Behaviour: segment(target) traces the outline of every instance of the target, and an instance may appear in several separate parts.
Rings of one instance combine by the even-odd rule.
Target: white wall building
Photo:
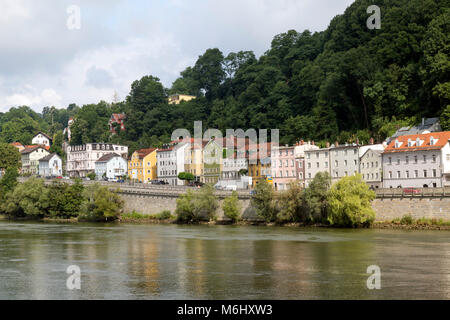
[[[34,136],[32,140],[32,144],[35,145],[43,145],[49,147],[51,146],[52,138],[45,134],[45,133],[40,132]]]
[[[31,148],[27,148],[21,151],[22,173],[29,174],[38,174],[39,172],[39,160],[49,155],[50,153],[43,147],[39,146],[35,146]]]
[[[67,172],[70,177],[86,177],[88,173],[95,172],[95,162],[105,155],[109,154],[116,153],[125,159],[128,157],[128,147],[126,146],[103,143],[92,143],[84,145],[70,146],[67,147]]]
[[[433,133],[405,136],[401,136],[391,142],[382,155],[384,177],[383,182],[383,188],[403,188],[412,187],[414,188],[450,186],[450,148],[449,144],[450,136],[450,132],[435,132]]]
[[[95,169],[96,179],[99,180],[107,179],[108,180],[115,180],[124,176],[127,175],[128,169],[128,164],[127,160],[118,154],[114,153],[110,153],[103,156],[97,161],[95,163]]]
[[[46,156],[39,160],[39,175],[43,177],[55,177],[62,176],[62,159],[55,153],[53,153]]]
[[[158,179],[163,181],[171,185],[176,186],[176,185],[180,186],[184,185],[184,181],[178,179],[178,174],[185,171],[186,155],[189,151],[190,143],[180,143],[171,146],[167,146],[162,149],[157,151],[157,165]]]

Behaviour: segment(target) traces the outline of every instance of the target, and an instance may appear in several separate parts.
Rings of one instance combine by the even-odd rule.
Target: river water
[[[442,231],[345,230],[256,227],[151,225],[123,225],[25,223],[0,221],[0,299],[450,299],[450,232]],[[381,268],[381,290],[367,289],[367,268],[373,264]],[[77,265],[81,271],[81,290],[69,290],[65,284],[68,278],[67,267]]]

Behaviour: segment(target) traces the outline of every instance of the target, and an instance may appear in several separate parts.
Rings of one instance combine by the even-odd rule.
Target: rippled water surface
[[[420,299],[450,299],[450,232],[443,231],[339,230],[251,227],[207,226],[63,224],[0,222],[0,299]],[[75,264],[81,268],[81,290],[70,291],[66,288],[67,268]],[[367,290],[367,267],[376,264],[381,268],[381,290]]]

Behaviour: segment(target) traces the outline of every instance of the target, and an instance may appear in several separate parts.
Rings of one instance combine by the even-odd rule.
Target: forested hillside
[[[207,50],[193,65],[182,72],[171,88],[164,88],[156,75],[143,77],[132,84],[130,93],[124,102],[113,104],[101,103],[80,107],[73,105],[63,110],[46,108],[43,115],[36,114],[27,108],[15,109],[0,115],[0,141],[20,141],[28,144],[32,132],[40,128],[55,134],[66,124],[69,116],[74,116],[76,120],[73,129],[73,144],[97,141],[112,141],[130,144],[132,150],[142,147],[155,146],[168,141],[173,130],[177,128],[192,129],[194,121],[202,119],[204,128],[256,128],[281,128],[281,143],[292,143],[301,138],[306,140],[351,142],[357,139],[366,143],[371,136],[381,141],[400,126],[415,123],[422,117],[442,117],[442,127],[450,129],[450,0],[381,0],[375,1],[357,0],[343,14],[335,17],[325,31],[317,33],[291,31],[275,36],[269,50],[258,59],[251,51],[232,53],[226,56],[217,48]],[[125,124],[127,131],[110,138],[107,122],[112,112],[124,112],[128,115]],[[381,30],[369,30],[366,25],[367,9],[373,3],[381,8]],[[167,96],[174,93],[194,94],[198,99],[176,105],[168,105]]]

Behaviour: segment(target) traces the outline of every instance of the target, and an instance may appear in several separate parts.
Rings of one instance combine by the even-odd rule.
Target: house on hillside
[[[97,180],[106,179],[111,180],[115,180],[124,176],[127,174],[127,160],[118,154],[114,153],[110,153],[103,156],[95,162],[95,172]]]
[[[110,132],[113,134],[115,134],[117,133],[115,128],[117,124],[121,131],[126,131],[124,123],[126,116],[124,113],[119,114],[115,113],[113,113],[109,121]]]
[[[157,148],[148,148],[146,149],[141,149],[134,152],[128,162],[128,176],[133,180],[145,183],[148,183],[152,181],[157,179]]]
[[[39,160],[51,154],[42,146],[31,146],[21,151],[22,173],[34,175],[39,173]]]
[[[42,132],[38,132],[33,138],[32,141],[32,145],[38,145],[50,147],[52,142],[52,138],[48,135]]]
[[[39,160],[39,175],[43,177],[55,177],[62,176],[62,160],[55,152],[44,157]]]

